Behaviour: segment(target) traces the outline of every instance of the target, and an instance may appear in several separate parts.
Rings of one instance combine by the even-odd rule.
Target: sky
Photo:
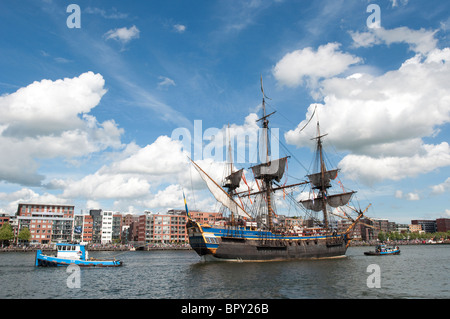
[[[311,173],[313,153],[311,138],[316,137],[318,120],[330,164],[340,168],[340,180],[350,189],[355,190],[363,208],[370,204],[369,216],[408,224],[413,219],[433,219],[450,216],[450,3],[443,1],[406,0],[346,1],[333,0],[297,1],[280,0],[222,1],[64,1],[60,0],[2,1],[0,9],[0,213],[15,214],[18,203],[45,203],[75,205],[77,214],[98,208],[141,215],[145,210],[157,212],[184,208],[183,191],[191,209],[210,211],[218,209],[216,203],[189,162],[188,155],[217,181],[223,178],[227,156],[227,138],[231,138],[235,167],[245,168],[246,179],[252,180],[250,168],[257,160],[253,139],[260,123],[262,108],[261,77],[263,82],[268,114],[277,111],[270,118],[272,155],[290,156],[285,182],[299,182]]]

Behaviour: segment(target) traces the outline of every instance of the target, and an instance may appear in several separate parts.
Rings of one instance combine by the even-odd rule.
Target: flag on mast
[[[183,190],[183,195],[185,207],[186,213],[188,217],[189,219],[190,217],[188,209],[186,200],[185,195]]]

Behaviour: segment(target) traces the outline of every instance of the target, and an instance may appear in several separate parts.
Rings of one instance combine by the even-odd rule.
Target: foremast
[[[230,128],[228,124],[228,137],[229,143],[228,147],[229,161],[228,163],[229,167],[228,171],[225,167],[226,177],[224,178],[222,186],[226,191],[231,198],[235,198],[237,194],[235,189],[239,188],[240,184],[243,174],[243,169],[235,171],[233,165],[233,157],[231,145]],[[231,212],[231,225],[235,225],[235,215]],[[239,197],[236,198],[240,201]],[[239,203],[243,206],[242,202]]]

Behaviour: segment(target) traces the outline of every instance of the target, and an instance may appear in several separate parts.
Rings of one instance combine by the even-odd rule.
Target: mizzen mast
[[[318,121],[317,126],[318,136],[313,139],[317,139],[317,146],[319,154],[320,160],[320,175],[322,183],[320,183],[320,189],[322,200],[322,205],[323,217],[325,229],[329,230],[328,229],[328,220],[326,202],[326,196],[327,188],[329,188],[330,187],[328,183],[326,185],[325,180],[325,173],[327,172],[325,164],[323,157],[323,151],[321,138],[327,135],[328,134],[322,135],[320,135],[320,128],[319,123]]]
[[[319,121],[317,124],[317,137],[313,138],[313,140],[317,140],[317,149],[319,164],[320,166],[317,173],[311,174],[307,176],[312,186],[312,188],[318,190],[319,193],[317,197],[312,199],[302,200],[299,202],[307,209],[312,210],[317,212],[322,211],[323,215],[324,228],[328,231],[329,227],[327,205],[335,208],[346,205],[350,200],[355,191],[345,192],[333,195],[328,195],[328,189],[332,187],[330,181],[336,179],[338,175],[338,169],[334,169],[328,170],[325,164],[323,152],[322,138],[328,134],[321,135],[320,130]]]

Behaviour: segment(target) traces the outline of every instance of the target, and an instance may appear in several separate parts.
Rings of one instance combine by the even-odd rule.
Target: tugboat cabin
[[[87,253],[83,244],[74,244],[62,243],[58,243],[56,244],[57,252],[57,258],[72,259],[86,260],[87,259]]]

